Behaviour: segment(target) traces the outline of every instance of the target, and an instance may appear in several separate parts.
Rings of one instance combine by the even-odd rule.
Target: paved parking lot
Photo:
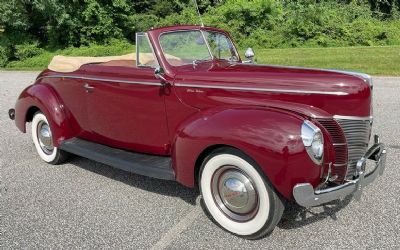
[[[400,164],[400,78],[380,77],[375,78],[374,109],[375,120],[374,130],[388,146],[388,153],[386,173],[366,189],[360,203],[346,199],[321,207],[306,210],[294,205],[290,205],[276,229],[269,237],[255,241],[244,240],[229,234],[212,223],[202,211],[198,201],[198,192],[184,187],[174,182],[162,181],[127,173],[80,157],[74,157],[66,164],[59,166],[46,165],[36,154],[30,135],[20,133],[6,113],[13,106],[18,95],[25,87],[32,83],[38,72],[0,72],[0,249],[23,248],[76,248],[183,249],[236,249],[240,248],[259,249],[286,249],[290,248],[311,249],[366,249],[400,249],[400,172],[398,168]]]

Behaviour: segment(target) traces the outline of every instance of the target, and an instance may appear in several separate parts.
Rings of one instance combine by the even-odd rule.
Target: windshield
[[[204,31],[204,35],[208,43],[211,52],[214,58],[222,60],[237,61],[238,59],[238,55],[237,57],[236,51],[231,41],[227,36],[222,33],[216,32]]]
[[[222,33],[209,31],[192,30],[188,31],[179,31],[162,34],[160,38],[160,44],[168,63],[174,66],[179,66],[187,64],[192,64],[201,61],[205,61],[215,59],[237,61],[238,57],[235,49],[232,43],[228,37]]]

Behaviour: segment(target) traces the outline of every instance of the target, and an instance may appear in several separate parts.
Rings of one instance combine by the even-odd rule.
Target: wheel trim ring
[[[52,135],[50,127],[47,122],[42,120],[42,121],[39,122],[36,128],[37,139],[39,143],[39,145],[41,149],[46,155],[50,155],[53,153],[54,149],[54,147],[52,141]],[[44,134],[47,132],[47,135]]]
[[[259,209],[260,203],[258,192],[256,186],[250,177],[239,168],[231,165],[225,165],[216,170],[213,176],[210,184],[211,188],[212,194],[215,204],[224,215],[230,219],[237,222],[246,222],[252,220],[257,214]],[[239,173],[245,177],[250,183],[250,184],[254,189],[255,194],[256,198],[256,204],[250,212],[246,213],[237,213],[229,208],[223,198],[220,197],[224,195],[222,195],[218,187],[220,183],[221,179],[225,171],[235,171]]]

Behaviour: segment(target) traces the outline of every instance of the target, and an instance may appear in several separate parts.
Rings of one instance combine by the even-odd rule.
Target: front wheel
[[[273,231],[275,227],[280,220],[284,209],[283,203],[281,199],[276,193],[255,162],[240,151],[232,148],[223,148],[215,151],[205,159],[201,167],[199,184],[205,207],[216,223],[228,231],[236,235],[249,239],[257,239],[263,237]]]
[[[59,149],[53,145],[53,141],[51,128],[45,115],[40,112],[36,112],[32,120],[32,139],[38,153],[42,160],[48,163],[56,165],[64,162],[68,158],[68,153]]]

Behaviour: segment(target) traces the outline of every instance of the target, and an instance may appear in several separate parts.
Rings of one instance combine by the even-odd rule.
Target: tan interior
[[[136,60],[113,60],[111,61],[100,63],[100,65],[107,66],[112,66],[129,67],[136,67]]]

